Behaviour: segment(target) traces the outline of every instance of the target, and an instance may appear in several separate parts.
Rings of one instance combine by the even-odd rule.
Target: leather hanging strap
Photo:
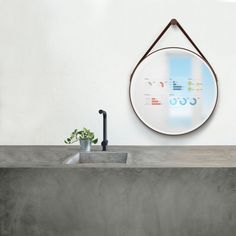
[[[149,48],[143,56],[139,61],[135,67],[131,75],[131,79],[136,69],[139,65],[146,57],[157,43],[162,37],[169,28],[169,27],[173,25],[173,26],[177,26],[182,32],[190,42],[192,45],[197,51],[200,55],[209,65],[211,67],[210,63],[207,60],[203,54],[193,41],[189,35],[187,33],[176,19],[171,19],[171,20],[163,30],[157,38]]]

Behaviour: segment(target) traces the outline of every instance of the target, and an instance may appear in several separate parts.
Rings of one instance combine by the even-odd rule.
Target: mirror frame
[[[181,47],[166,47],[155,50],[146,56],[146,57],[142,59],[134,69],[131,74],[129,84],[129,98],[132,109],[138,118],[145,126],[154,131],[160,134],[171,136],[178,136],[188,134],[193,132],[199,129],[204,126],[207,122],[212,116],[216,108],[218,102],[219,90],[218,81],[217,76],[213,68],[208,61],[201,56],[195,52],[191,50]],[[155,53],[162,50],[166,50],[167,49],[180,49],[191,53],[195,55],[205,62],[212,72],[213,73],[216,85],[216,99],[215,104],[211,112],[208,117],[202,124],[191,130],[187,132],[179,134],[172,134],[161,132],[152,128],[145,123],[139,116],[135,110],[132,102],[131,95],[131,86],[134,74],[135,74],[135,72],[140,65],[146,58]]]

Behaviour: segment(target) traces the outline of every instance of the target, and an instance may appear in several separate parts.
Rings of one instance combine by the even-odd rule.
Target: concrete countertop
[[[62,164],[66,159],[78,153],[79,151],[79,146],[74,145],[70,146],[0,146],[0,168],[168,168],[197,167],[201,168],[208,167],[218,167],[227,168],[236,167],[236,146],[109,146],[108,151],[127,152],[128,154],[128,159],[127,164],[86,164],[68,165]],[[94,146],[93,150],[100,150],[100,146]]]

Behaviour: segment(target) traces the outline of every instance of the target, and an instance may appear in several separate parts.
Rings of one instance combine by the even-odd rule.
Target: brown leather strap
[[[153,43],[146,52],[143,56],[139,61],[135,67],[131,75],[131,79],[136,69],[139,65],[146,57],[157,43],[169,28],[171,25],[179,27],[179,28],[186,37],[197,51],[204,60],[210,65],[210,64],[207,60],[203,54],[193,41],[189,35],[187,33],[176,19],[171,19],[171,20],[164,29]]]
[[[208,62],[204,55],[203,54],[193,41],[189,35],[187,33],[176,19],[173,19],[169,22],[172,22],[172,25],[177,25],[182,32],[190,42],[193,46],[198,52],[204,60]]]

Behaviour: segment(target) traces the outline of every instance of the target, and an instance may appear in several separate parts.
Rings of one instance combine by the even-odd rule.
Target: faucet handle
[[[108,144],[108,140],[103,140],[101,143],[102,147],[103,145],[107,146]]]
[[[108,116],[107,115],[106,111],[105,111],[101,109],[99,110],[99,114],[103,114],[104,117]]]
[[[99,114],[106,114],[106,111],[105,111],[101,109],[97,112],[99,112]]]

